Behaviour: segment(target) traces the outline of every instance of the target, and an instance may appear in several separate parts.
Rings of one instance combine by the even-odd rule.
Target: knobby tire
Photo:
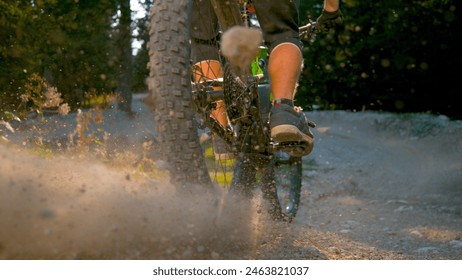
[[[211,186],[211,180],[206,169],[197,132],[197,125],[194,119],[195,113],[192,107],[190,68],[190,50],[189,41],[190,37],[189,30],[190,22],[191,0],[165,0],[163,1],[154,1],[150,16],[149,30],[150,34],[149,51],[150,76],[148,82],[150,94],[149,98],[154,107],[155,119],[162,159],[166,162],[172,184],[183,189],[192,184]]]

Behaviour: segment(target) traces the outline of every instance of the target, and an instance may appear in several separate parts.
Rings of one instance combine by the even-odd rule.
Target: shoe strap
[[[279,98],[281,99],[277,99],[273,100],[273,106],[278,106],[284,104],[288,105],[293,107],[294,105],[293,100],[284,98]]]

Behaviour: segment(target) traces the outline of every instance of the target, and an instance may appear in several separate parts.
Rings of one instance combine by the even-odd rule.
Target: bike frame
[[[249,77],[239,77],[246,80],[241,84],[233,84],[243,96],[238,106],[242,106],[242,111],[238,117],[248,119],[248,123],[253,123],[254,126],[260,126],[264,129],[257,130],[251,135],[252,139],[252,145],[260,147],[260,149],[253,151],[261,154],[264,153],[271,155],[273,151],[278,149],[277,144],[270,141],[269,128],[268,120],[272,104],[271,90],[269,78],[267,71],[267,48],[261,45],[259,54],[249,67]],[[211,0],[213,6],[221,25],[222,32],[236,25],[242,25],[250,28],[250,15],[247,9],[249,1],[235,0]],[[202,109],[208,107],[213,107],[213,104],[219,100],[225,100],[230,98],[229,93],[223,91],[230,91],[235,89],[226,88],[225,82],[226,76],[225,79],[211,81],[200,90],[193,91],[193,98],[197,105],[198,112],[201,113]],[[236,135],[232,127],[224,127],[218,123],[215,119],[206,114],[202,118],[207,127],[230,144],[237,144],[242,145],[249,139],[234,139]],[[312,39],[315,29],[315,23],[311,21],[300,28],[300,35]],[[225,90],[213,90],[213,86],[225,87]],[[230,119],[231,124],[235,123],[234,119]],[[242,119],[238,121],[242,126],[243,122]],[[248,153],[253,152],[249,149],[246,149]],[[237,148],[239,152],[243,148]]]
[[[154,106],[157,137],[162,159],[166,161],[172,184],[182,191],[192,184],[214,187],[218,183],[214,179],[204,152],[204,147],[198,139],[198,115],[206,127],[233,145],[236,157],[232,164],[232,181],[229,190],[237,193],[251,196],[254,188],[260,187],[263,195],[270,204],[269,213],[276,219],[292,220],[297,211],[300,197],[301,179],[301,158],[293,157],[279,150],[276,144],[271,141],[268,122],[271,105],[271,91],[266,68],[265,48],[261,49],[261,56],[255,59],[253,68],[260,72],[251,72],[252,66],[248,66],[248,74],[237,73],[230,67],[223,67],[223,79],[211,79],[207,74],[198,79],[190,65],[191,53],[191,39],[190,35],[191,19],[191,2],[187,0],[155,1],[150,14],[150,39],[149,44],[150,68],[149,87],[150,91],[149,100]],[[211,0],[215,8],[222,30],[226,30],[237,24],[246,26],[250,23],[246,8],[247,1]],[[225,127],[216,121],[211,114],[217,106],[217,100],[224,100],[230,125]],[[243,7],[244,15],[240,13],[240,3]],[[218,84],[224,90],[215,90]]]

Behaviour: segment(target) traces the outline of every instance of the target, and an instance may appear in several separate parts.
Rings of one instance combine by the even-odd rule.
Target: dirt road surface
[[[133,109],[137,113],[129,118],[116,110],[103,111],[102,123],[90,124],[85,130],[93,134],[87,140],[93,148],[77,147],[70,149],[69,139],[77,138],[75,117],[48,116],[45,123],[34,121],[13,125],[14,132],[1,126],[0,163],[0,259],[303,259],[348,260],[415,259],[419,260],[462,259],[462,122],[449,120],[443,116],[416,114],[397,115],[389,113],[329,111],[308,113],[309,118],[319,124],[315,132],[316,142],[314,152],[305,158],[301,208],[293,223],[276,223],[269,220],[258,197],[250,204],[230,198],[225,191],[217,194],[194,188],[187,194],[177,195],[160,172],[158,177],[144,175],[152,162],[142,155],[155,135],[152,112],[136,97]]]

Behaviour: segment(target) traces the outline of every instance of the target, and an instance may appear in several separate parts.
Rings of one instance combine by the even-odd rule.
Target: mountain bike
[[[150,75],[148,82],[150,93],[149,98],[154,107],[156,128],[162,157],[167,164],[171,182],[179,189],[187,189],[192,184],[211,186],[221,185],[230,191],[251,198],[256,190],[261,190],[262,195],[269,204],[268,211],[275,220],[292,221],[299,209],[302,175],[302,159],[291,155],[290,151],[298,147],[281,146],[271,140],[269,125],[269,112],[272,106],[271,89],[266,71],[267,49],[262,46],[258,55],[245,72],[236,71],[223,57],[220,61],[223,71],[222,78],[204,79],[199,83],[192,77],[201,71],[192,72],[190,42],[191,0],[165,0],[153,2],[149,27],[150,36],[149,49],[150,63],[149,61]],[[236,25],[249,27],[252,23],[252,19],[246,7],[248,1],[212,0],[222,32]],[[235,155],[234,159],[217,161],[210,157],[210,135],[221,137],[231,146]],[[219,101],[224,101],[230,125],[222,126],[211,114]],[[312,34],[315,30],[315,23],[310,23],[300,29],[301,35]]]

